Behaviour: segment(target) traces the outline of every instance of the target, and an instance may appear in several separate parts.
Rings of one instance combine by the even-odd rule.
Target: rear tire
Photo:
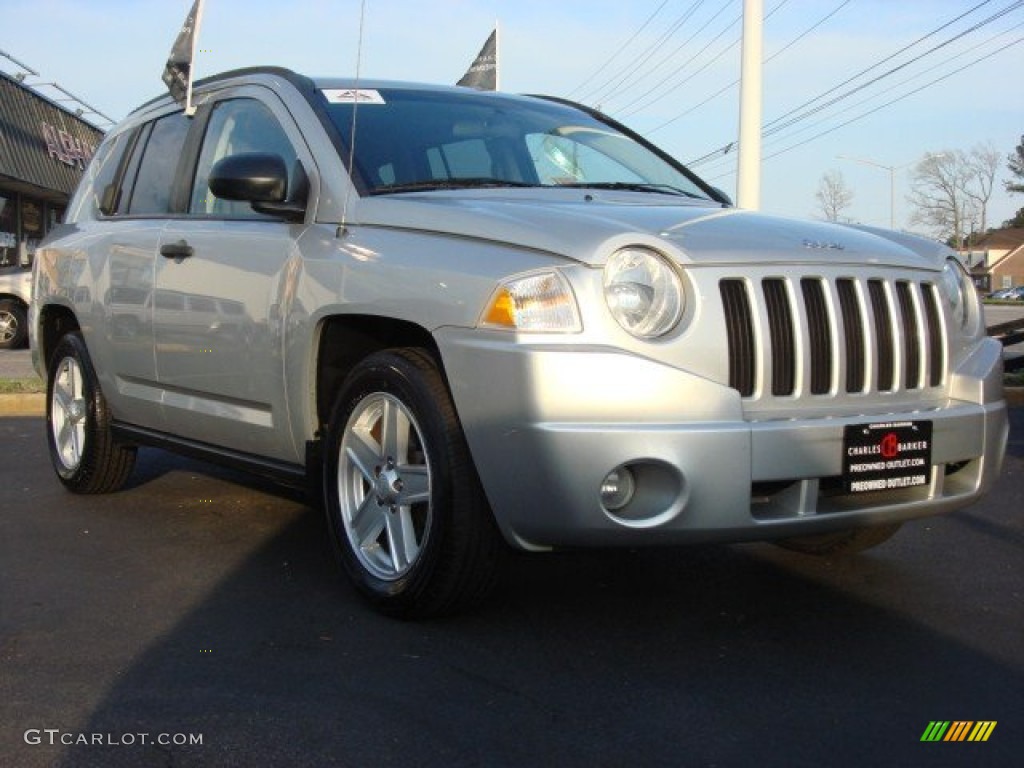
[[[805,554],[821,556],[854,554],[882,544],[898,532],[902,524],[888,524],[862,528],[857,528],[780,540],[775,543],[780,547]]]
[[[123,445],[114,440],[110,427],[111,417],[107,403],[102,393],[82,336],[76,332],[65,334],[56,346],[49,365],[47,388],[47,434],[51,461],[60,480],[70,491],[81,494],[97,494],[115,491],[123,486],[135,465],[136,447]]]
[[[0,349],[17,349],[26,345],[28,338],[27,310],[20,302],[10,299],[0,300]]]
[[[357,589],[379,612],[401,618],[428,618],[460,612],[478,606],[492,589],[504,547],[475,470],[450,394],[435,361],[424,349],[400,348],[375,353],[355,366],[337,395],[330,417],[325,450],[324,497],[330,532],[338,561]]]

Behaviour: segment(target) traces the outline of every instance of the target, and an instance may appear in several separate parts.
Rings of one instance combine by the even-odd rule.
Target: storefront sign
[[[43,137],[46,142],[49,155],[70,166],[76,166],[83,170],[95,151],[95,145],[86,144],[69,133],[46,122],[42,122]]]

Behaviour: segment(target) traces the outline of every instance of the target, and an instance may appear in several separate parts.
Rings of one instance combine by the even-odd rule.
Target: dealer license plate
[[[929,484],[930,479],[932,436],[932,421],[905,421],[901,422],[884,422],[847,426],[844,431],[843,450],[843,482],[847,493],[855,493],[899,489]]]

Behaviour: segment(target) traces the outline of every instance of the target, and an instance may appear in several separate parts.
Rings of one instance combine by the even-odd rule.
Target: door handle
[[[161,255],[167,258],[181,259],[191,257],[194,252],[193,248],[184,239],[174,243],[168,243],[161,245],[160,250]]]

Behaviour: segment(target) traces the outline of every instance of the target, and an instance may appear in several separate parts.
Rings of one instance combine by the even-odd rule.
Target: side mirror
[[[217,162],[211,170],[208,183],[213,194],[222,199],[244,201],[252,203],[259,202],[279,203],[286,200],[288,181],[287,170],[283,159],[276,154],[244,153],[226,157]]]
[[[279,155],[263,153],[243,153],[224,158],[216,163],[211,170],[208,183],[211,191],[219,198],[249,202],[255,211],[298,223],[304,219],[309,192],[308,178],[300,162],[296,161],[292,176],[293,180],[291,194],[288,188],[289,176],[284,161]]]

